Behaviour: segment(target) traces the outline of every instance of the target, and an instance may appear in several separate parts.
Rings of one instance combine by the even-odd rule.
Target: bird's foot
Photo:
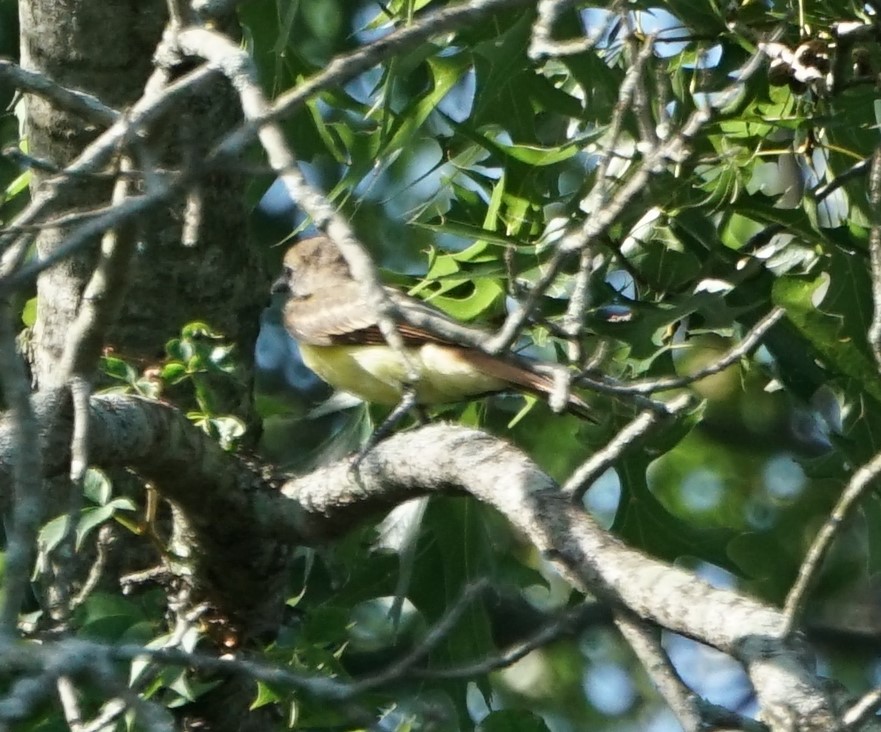
[[[372,433],[353,460],[349,470],[357,475],[361,464],[369,452],[378,444],[390,435],[393,430],[410,411],[417,407],[415,390],[411,387],[405,387],[400,401],[386,418]],[[420,421],[424,421],[425,417],[423,410],[419,409]]]

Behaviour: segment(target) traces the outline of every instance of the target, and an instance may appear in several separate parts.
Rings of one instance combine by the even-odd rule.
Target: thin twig
[[[707,728],[702,714],[697,695],[687,687],[678,674],[660,643],[660,629],[651,627],[643,621],[625,611],[618,611],[615,615],[615,624],[636,655],[652,683],[663,698],[683,728],[683,732],[700,732]]]
[[[131,162],[124,158],[113,195],[115,203],[99,212],[68,234],[52,252],[21,267],[31,237],[28,233],[16,239],[0,259],[0,295],[32,282],[38,274],[90,244],[95,236],[124,225],[131,220],[169,201],[198,176],[198,170],[187,170],[167,177],[162,182],[149,165],[143,169],[148,191],[142,196],[127,197],[132,169]],[[173,100],[211,77],[216,72],[205,65],[173,83],[169,83],[167,69],[157,69],[148,80],[143,94],[127,116],[86,148],[75,161],[66,167],[63,175],[47,182],[48,189],[39,193],[25,210],[0,237],[0,252],[4,242],[10,243],[11,233],[42,215],[69,181],[68,175],[83,173],[103,164],[114,150],[116,144],[131,140],[134,148],[142,152],[135,135],[156,116],[164,112]],[[115,291],[104,282],[109,272],[121,281],[134,243],[126,232],[126,244],[110,256],[104,254],[102,258],[107,262],[107,272],[100,270],[93,280],[97,295],[105,296]],[[87,307],[80,325],[86,327],[94,311]]]
[[[27,242],[15,238],[21,228],[37,222],[49,209],[61,191],[76,184],[76,176],[102,171],[119,148],[183,97],[191,93],[216,74],[215,70],[202,65],[166,86],[160,95],[156,95],[149,87],[138,101],[117,122],[85,148],[76,159],[66,166],[63,173],[55,179],[48,180],[24,210],[18,214],[0,234],[0,277],[5,276],[16,269],[27,248]]]
[[[325,89],[339,87],[359,74],[375,66],[394,53],[401,53],[411,49],[433,36],[458,29],[476,21],[486,14],[531,4],[532,0],[470,0],[419,16],[410,24],[401,27],[367,46],[334,58],[322,71],[303,81],[277,98],[265,116],[248,120],[232,133],[217,147],[216,154],[220,157],[234,156],[254,139],[260,126],[271,121],[290,116],[299,110],[312,96]]]
[[[784,626],[787,632],[793,631],[803,611],[810,591],[816,582],[825,559],[836,536],[853,510],[873,486],[873,481],[881,472],[881,451],[857,470],[856,470],[828,518],[820,529],[799,569],[798,576],[786,599],[784,607]]]
[[[71,441],[71,460],[68,493],[68,503],[64,531],[60,541],[52,553],[50,566],[53,574],[50,589],[51,602],[49,612],[57,631],[65,631],[73,608],[70,600],[72,579],[76,549],[77,530],[81,512],[86,470],[88,466],[88,437],[89,399],[91,395],[91,387],[87,379],[77,377],[70,380],[70,391],[73,404],[73,427]]]
[[[81,732],[83,728],[83,718],[76,689],[69,677],[65,676],[61,676],[55,684],[66,722],[72,732]]]
[[[104,232],[98,262],[83,292],[76,318],[72,324],[55,378],[58,384],[73,378],[89,379],[99,357],[105,334],[116,319],[127,283],[130,262],[135,250],[136,238],[130,219],[120,219],[118,224]],[[130,194],[131,182],[125,174],[118,178],[112,195],[111,204],[115,212],[121,211]],[[129,157],[124,157],[120,164],[121,171],[126,172],[133,168]]]
[[[583,38],[574,38],[563,40],[554,40],[552,31],[554,24],[563,12],[575,4],[575,0],[539,0],[537,7],[538,16],[533,26],[527,54],[531,60],[538,60],[544,57],[556,57],[583,53],[592,49],[605,34],[610,21]],[[609,19],[614,16],[610,14]]]
[[[511,311],[502,326],[486,344],[486,349],[492,354],[510,346],[521,330],[540,297],[555,279],[559,270],[569,253],[582,250],[588,247],[611,227],[625,207],[637,197],[647,184],[650,177],[660,170],[666,161],[683,162],[690,154],[688,143],[712,117],[711,109],[702,107],[691,114],[679,131],[647,154],[631,176],[615,193],[600,210],[595,210],[582,224],[571,227],[563,236],[541,279],[537,282],[523,307]],[[760,68],[762,55],[758,52],[744,66],[734,82],[720,94],[715,106],[723,107],[741,91],[744,82]]]
[[[74,113],[87,120],[102,126],[109,126],[119,119],[120,113],[91,94],[61,86],[45,75],[23,68],[9,59],[0,58],[0,79],[8,82],[20,90],[46,99],[59,109]]]
[[[668,414],[666,405],[663,401],[650,398],[640,393],[629,389],[630,384],[621,381],[615,378],[599,374],[582,374],[575,375],[573,381],[576,385],[588,388],[599,393],[618,397],[625,396],[638,408],[655,412],[661,416],[665,416]]]
[[[867,159],[859,161],[843,172],[838,175],[832,180],[817,186],[811,191],[811,195],[819,202],[826,198],[839,188],[849,181],[862,175],[869,169],[872,162],[871,159]]]
[[[105,524],[99,529],[96,544],[96,555],[85,581],[80,589],[70,602],[70,608],[71,612],[75,610],[85,602],[98,585],[106,567],[110,551],[110,545],[113,539],[113,530],[110,524]]]
[[[866,159],[858,162],[831,180],[816,186],[807,193],[818,203],[821,202],[852,179],[860,177],[870,169],[872,160]],[[763,246],[774,236],[786,230],[786,226],[778,223],[769,225],[752,237],[742,251],[744,253],[751,253]]]
[[[650,55],[652,46],[649,41],[643,48],[634,66],[628,70],[622,83],[607,134],[608,139],[597,165],[595,184],[586,199],[585,208],[592,213],[603,210],[611,190],[607,183],[608,170],[619,137],[624,115],[631,103],[637,76],[642,72],[642,64]],[[534,285],[520,307],[512,311],[500,329],[485,346],[490,353],[495,353],[510,347],[534,312],[548,288],[556,281],[560,269],[573,250],[558,246],[549,261],[541,277]],[[589,268],[592,258],[588,254],[581,257],[582,277],[586,280],[590,274]],[[567,311],[568,327],[577,316],[579,323],[583,313],[575,313],[570,299],[570,307]],[[588,252],[591,242],[585,240],[581,252]]]
[[[718,359],[688,375],[677,377],[666,377],[623,384],[608,382],[611,392],[619,395],[648,394],[686,387],[707,377],[721,372],[751,352],[774,325],[778,323],[785,315],[785,310],[779,307],[775,307],[752,327],[741,340]]]
[[[509,667],[533,651],[544,647],[561,638],[569,636],[593,624],[607,621],[609,617],[608,608],[600,603],[588,602],[568,609],[544,622],[528,637],[497,653],[490,654],[472,663],[441,669],[414,669],[407,673],[422,680],[435,680],[466,679],[484,675],[500,669]]]
[[[166,0],[166,4],[168,12],[169,21],[168,25],[171,30],[177,30],[181,28],[185,25],[185,18],[189,9],[189,5],[181,2],[181,0]]]
[[[46,219],[38,223],[26,224],[19,226],[9,226],[4,228],[3,232],[34,234],[47,229],[69,227],[91,220],[114,209],[113,205],[108,204],[89,209],[83,208]]]
[[[54,650],[66,656],[73,653],[95,655],[118,660],[150,659],[155,663],[182,665],[222,674],[242,674],[258,680],[297,689],[323,698],[341,700],[357,698],[365,693],[399,681],[404,678],[436,679],[465,678],[509,666],[531,651],[606,617],[607,613],[604,607],[593,602],[569,609],[545,623],[526,639],[501,652],[470,664],[437,670],[422,669],[418,666],[449,634],[460,620],[467,607],[485,591],[488,586],[486,580],[479,580],[465,587],[460,596],[413,651],[380,672],[353,682],[342,682],[332,679],[291,672],[281,667],[229,656],[222,658],[196,652],[183,651],[176,647],[152,648],[127,645],[105,646],[87,641],[58,641]],[[54,647],[48,646],[43,650],[51,657]]]
[[[650,149],[658,146],[659,140],[656,130],[656,123],[652,116],[650,104],[652,96],[646,88],[646,75],[641,72],[636,77],[632,105],[633,115],[637,123],[641,140],[641,146],[645,146]],[[657,36],[653,36],[651,43],[645,38],[642,48],[636,51],[637,37],[636,33],[631,33],[626,40],[631,54],[636,56],[635,64],[643,67],[652,54]],[[626,14],[624,22],[631,24],[630,15]]]
[[[385,685],[392,681],[404,678],[444,640],[449,636],[462,617],[466,609],[485,592],[490,584],[486,579],[481,578],[465,586],[456,602],[446,610],[438,622],[433,626],[412,651],[380,672],[355,682],[351,686],[349,693],[356,697],[361,694]]]
[[[862,729],[867,722],[876,714],[881,705],[881,688],[876,688],[860,697],[845,713],[842,718],[846,729],[856,731]]]
[[[169,711],[157,701],[143,697],[120,680],[118,671],[109,657],[98,654],[84,667],[84,672],[106,695],[117,697],[136,715],[138,726],[143,728],[149,732],[174,732],[177,728]]]
[[[8,644],[2,647],[0,655],[4,663],[4,672],[18,672],[16,680],[0,700],[0,726],[5,722],[18,722],[26,718],[56,690],[58,679],[63,676],[71,680],[85,679],[108,695],[118,697],[131,710],[137,714],[138,725],[152,732],[172,732],[175,728],[169,712],[155,701],[142,698],[121,681],[118,668],[114,663],[112,647],[70,639],[40,644]]]
[[[869,200],[871,209],[872,223],[869,238],[869,248],[872,286],[873,314],[871,323],[868,329],[867,337],[877,364],[881,370],[881,145],[879,145],[873,154],[869,180]]]
[[[686,409],[693,403],[690,395],[682,395],[666,404],[667,413],[663,416],[652,410],[642,411],[624,427],[600,450],[594,453],[574,471],[561,488],[561,492],[577,502],[581,500],[594,481],[618,460],[627,447],[632,447],[636,438],[643,435],[664,418],[673,416]]]
[[[39,274],[75,253],[92,242],[94,238],[113,228],[124,224],[155,209],[173,199],[186,188],[189,177],[183,174],[169,180],[164,188],[154,190],[143,195],[130,197],[119,204],[108,208],[106,212],[86,221],[65,237],[64,242],[44,257],[36,259],[4,276],[0,276],[0,297],[5,296],[19,288],[33,282]]]
[[[581,358],[579,337],[583,329],[584,321],[584,316],[590,306],[590,293],[589,288],[590,278],[593,273],[592,266],[593,252],[585,248],[581,253],[578,272],[575,277],[574,285],[562,323],[562,331],[571,341],[575,350],[570,353],[570,360],[574,363],[580,362]]]
[[[624,115],[634,105],[634,94],[640,86],[644,65],[651,56],[654,46],[652,38],[647,38],[626,73],[619,90],[618,99],[613,110],[611,122],[606,136],[607,140],[596,168],[595,183],[585,202],[585,207],[588,213],[602,208],[609,193],[607,182],[610,162],[618,146]],[[567,335],[573,339],[573,349],[580,350],[577,339],[583,326],[584,314],[589,306],[589,283],[592,272],[593,257],[589,247],[585,247],[581,252],[578,272],[575,279],[575,285],[563,319],[563,328]],[[580,353],[572,353],[573,361],[580,361]],[[537,304],[534,298],[532,303]]]
[[[112,729],[111,723],[123,715],[128,710],[128,705],[121,699],[116,697],[105,702],[97,715],[90,721],[83,724],[79,732],[104,732],[109,729]]]
[[[618,91],[618,98],[614,107],[607,137],[609,141],[605,146],[597,167],[596,183],[587,200],[585,206],[589,213],[600,209],[608,198],[609,192],[606,188],[609,166],[614,155],[618,154],[618,146],[625,113],[633,107],[640,87],[645,65],[652,56],[655,45],[655,37],[649,36],[644,41],[641,47],[631,62]]]

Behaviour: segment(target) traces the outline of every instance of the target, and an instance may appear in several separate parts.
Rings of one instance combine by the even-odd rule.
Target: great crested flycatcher
[[[283,275],[273,284],[272,293],[285,292],[289,297],[284,307],[283,320],[287,330],[298,342],[304,363],[330,385],[376,404],[398,405],[410,388],[417,404],[451,403],[511,389],[547,397],[554,388],[553,377],[541,370],[540,363],[511,354],[490,355],[475,348],[401,321],[397,324],[410,364],[383,339],[375,313],[336,245],[327,237],[319,235],[294,244],[284,256]],[[400,312],[430,310],[436,317],[450,319],[440,311],[418,300],[387,286],[387,292]],[[570,393],[564,408],[580,417],[593,421],[588,405],[577,395]],[[416,378],[412,383],[408,376],[412,369]]]

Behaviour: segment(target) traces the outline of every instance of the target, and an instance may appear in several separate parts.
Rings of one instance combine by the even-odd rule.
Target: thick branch
[[[804,662],[797,644],[786,637],[782,613],[736,592],[716,589],[689,573],[650,558],[626,546],[599,527],[580,507],[572,505],[549,478],[518,450],[496,438],[471,429],[438,425],[396,436],[379,445],[363,461],[357,477],[345,463],[331,466],[289,483],[282,490],[312,518],[324,517],[328,535],[359,521],[374,501],[385,504],[391,497],[398,501],[428,492],[464,491],[497,509],[583,588],[605,599],[627,607],[641,617],[730,653],[747,666],[766,718],[773,729],[778,721],[798,730],[840,729],[831,700]]]
[[[179,506],[193,526],[196,569],[225,610],[248,620],[248,630],[271,627],[276,621],[287,548],[292,544],[323,541],[363,521],[368,514],[404,500],[429,493],[466,493],[498,509],[577,585],[652,622],[728,652],[746,664],[769,726],[790,719],[793,729],[840,729],[831,700],[804,662],[797,643],[787,636],[782,612],[735,592],[716,589],[689,573],[646,556],[626,546],[598,526],[580,507],[572,505],[551,479],[515,447],[480,431],[439,424],[389,438],[364,458],[357,476],[346,461],[286,483],[281,493],[273,492],[259,473],[220,448],[171,407],[132,397],[94,397],[90,423],[92,458],[99,465],[126,464],[154,481],[161,494]],[[48,472],[64,470],[70,431],[57,428],[46,433],[61,442],[43,445]],[[0,421],[0,490],[9,484],[10,425]],[[37,418],[53,411],[42,400]]]
[[[100,396],[92,399],[89,426],[91,463],[105,467],[127,466],[154,483],[163,497],[173,502],[185,513],[192,533],[192,570],[194,583],[226,615],[241,623],[243,632],[254,633],[276,628],[283,603],[281,597],[288,546],[297,543],[296,510],[290,502],[281,502],[260,473],[222,449],[176,410],[160,403],[127,396]],[[40,425],[46,476],[66,473],[69,463],[69,449],[73,415],[66,392],[42,393],[36,401],[37,419]],[[7,418],[0,420],[0,496],[9,493],[15,450],[15,423]]]

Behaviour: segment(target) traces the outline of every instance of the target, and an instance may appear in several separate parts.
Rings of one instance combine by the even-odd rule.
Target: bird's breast
[[[303,362],[321,378],[336,388],[349,392],[371,402],[383,404],[395,404],[400,401],[404,387],[408,382],[408,365],[400,354],[386,345],[345,345],[321,346],[300,344]],[[470,363],[464,349],[432,343],[405,349],[418,378],[413,385],[419,403],[428,404],[453,402],[481,394],[502,390],[509,384],[505,381],[487,374]]]

